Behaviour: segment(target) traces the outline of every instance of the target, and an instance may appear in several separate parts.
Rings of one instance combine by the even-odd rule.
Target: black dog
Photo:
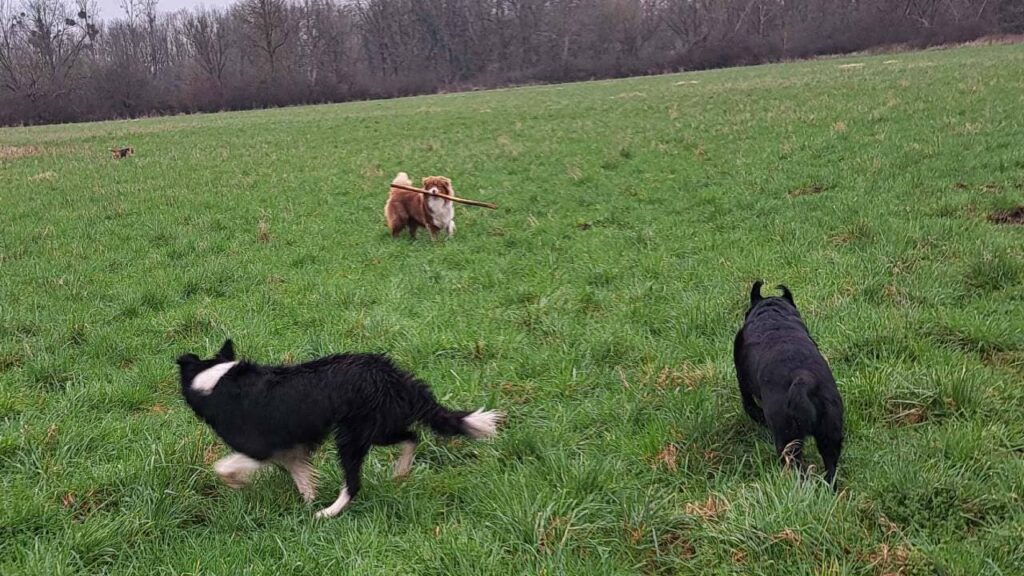
[[[396,366],[387,356],[371,354],[339,354],[293,366],[264,366],[236,359],[231,340],[227,340],[214,359],[203,360],[191,353],[178,358],[183,396],[193,410],[236,452],[214,463],[215,472],[230,486],[240,489],[255,471],[275,462],[288,470],[305,501],[312,501],[316,495],[315,474],[309,458],[329,433],[333,433],[346,484],[334,504],[317,513],[317,517],[334,517],[358,494],[361,484],[361,466],[371,447],[402,444],[402,453],[394,468],[396,479],[408,474],[419,437],[409,428],[418,421],[442,436],[462,435],[474,438],[493,437],[503,415],[497,411],[451,411],[438,404],[427,385]]]
[[[776,449],[785,464],[788,454],[803,472],[802,441],[807,436],[814,437],[825,466],[827,482],[835,487],[834,479],[843,441],[843,404],[831,371],[811,337],[795,305],[790,290],[780,284],[784,296],[761,298],[762,280],[753,284],[744,324],[737,334],[734,343],[734,359],[744,409],[753,420],[769,427],[772,432]]]

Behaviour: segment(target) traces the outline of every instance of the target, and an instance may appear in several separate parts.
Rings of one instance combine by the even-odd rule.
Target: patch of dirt
[[[361,174],[366,178],[375,178],[383,176],[384,172],[378,164],[367,164],[362,168]]]
[[[51,445],[56,439],[58,434],[59,430],[56,424],[51,424],[47,429],[46,434],[43,440],[43,444],[47,446]]]
[[[1000,224],[1021,225],[1024,224],[1024,205],[1007,210],[992,212],[988,217],[988,221],[995,223]]]
[[[714,364],[708,364],[697,366],[686,361],[677,370],[666,366],[658,374],[654,385],[660,391],[677,390],[684,386],[687,391],[692,391],[705,382],[711,380],[715,377],[716,371]]]
[[[2,372],[22,366],[23,362],[23,358],[20,354],[12,353],[7,353],[5,354],[0,354],[0,372]]]
[[[982,354],[982,361],[985,365],[997,368],[1007,369],[1020,374],[1024,374],[1024,352],[1020,351],[997,351],[993,350]]]
[[[0,145],[0,160],[14,160],[39,155],[42,153],[42,149],[37,146],[14,146]]]
[[[662,464],[671,472],[676,472],[678,467],[678,449],[674,443],[670,443],[656,456],[651,468],[657,468]]]
[[[709,521],[715,519],[729,510],[730,506],[729,502],[723,498],[717,498],[713,495],[709,495],[706,501],[702,502],[692,502],[685,505],[685,513],[689,515],[699,517],[705,521]]]
[[[887,421],[894,426],[910,426],[922,423],[928,419],[928,411],[926,405],[905,400],[891,400],[887,402],[886,407],[888,414]]]
[[[792,529],[787,528],[772,536],[771,541],[773,542],[785,542],[790,545],[794,546],[798,546],[802,543],[802,539],[798,533]]]
[[[546,553],[552,553],[558,548],[564,546],[570,535],[571,531],[571,523],[569,519],[557,516],[552,516],[545,530],[540,536],[538,543],[539,548]]]
[[[886,543],[882,543],[875,549],[867,554],[866,559],[870,567],[874,568],[877,574],[888,576],[901,576],[908,573],[907,571],[911,568],[911,562],[912,550],[905,544],[900,544],[896,546],[892,546]]]
[[[827,190],[827,187],[821,184],[813,184],[795,189],[787,193],[788,196],[794,198],[809,195],[814,195],[819,194]]]
[[[217,455],[218,453],[218,445],[208,445],[204,451],[203,458],[204,465],[208,466],[218,459]]]
[[[696,553],[695,548],[692,543],[679,533],[671,532],[659,538],[659,547],[665,550],[674,557],[689,559],[694,557]]]
[[[70,512],[74,521],[79,522],[83,521],[89,517],[92,513],[103,508],[113,500],[109,492],[102,489],[90,489],[81,494],[71,491],[65,493],[60,497],[61,507]]]
[[[505,399],[515,404],[520,405],[530,404],[537,393],[535,386],[529,383],[506,381],[499,384],[498,387],[502,392]]]
[[[897,535],[901,533],[901,531],[898,525],[890,520],[884,515],[880,515],[878,520],[879,524],[884,530],[887,536]]]
[[[57,173],[50,171],[48,171],[29,177],[28,180],[33,182],[42,181],[51,181],[57,179]]]
[[[263,244],[268,244],[271,240],[271,236],[269,227],[269,223],[264,219],[261,219],[258,223],[257,235],[257,239],[258,243]]]

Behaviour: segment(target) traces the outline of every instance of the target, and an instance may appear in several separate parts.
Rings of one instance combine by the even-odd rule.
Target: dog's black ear
[[[750,306],[752,307],[758,303],[763,299],[761,293],[761,289],[763,285],[763,280],[756,280],[753,284],[750,295]]]
[[[235,353],[232,340],[227,338],[218,353],[216,357],[220,359],[231,361],[235,361]]]
[[[781,290],[783,294],[783,298],[787,300],[791,304],[795,306],[795,303],[791,291],[784,285],[781,284],[777,286],[777,289]]]
[[[194,354],[190,353],[181,355],[177,359],[177,364],[181,367],[200,361],[200,358]]]

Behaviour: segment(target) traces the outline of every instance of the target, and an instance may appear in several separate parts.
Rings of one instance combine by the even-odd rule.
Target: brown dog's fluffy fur
[[[386,221],[393,237],[398,237],[402,230],[407,228],[411,238],[415,238],[417,228],[427,228],[432,240],[436,240],[437,231],[444,230],[449,238],[454,234],[455,230],[453,202],[439,197],[433,197],[392,187],[385,208]],[[422,189],[433,190],[446,195],[454,195],[449,178],[438,176],[423,177]],[[412,186],[412,182],[406,173],[400,171],[391,183]]]

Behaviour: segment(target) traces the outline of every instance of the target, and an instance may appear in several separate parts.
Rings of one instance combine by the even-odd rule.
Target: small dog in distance
[[[122,159],[131,156],[135,154],[134,148],[130,147],[120,148],[110,149],[113,159]]]
[[[826,469],[825,479],[834,489],[836,469],[843,443],[843,404],[830,368],[812,339],[796,307],[790,289],[780,285],[781,297],[761,297],[762,280],[753,284],[744,323],[734,340],[734,359],[744,410],[756,422],[771,429],[776,449],[784,466],[790,458],[803,474],[802,443],[806,436],[814,437]]]
[[[178,358],[182,393],[190,408],[235,452],[215,463],[214,470],[223,481],[235,489],[246,485],[254,471],[276,463],[288,471],[305,502],[316,499],[316,478],[310,457],[329,434],[333,435],[345,482],[335,503],[315,514],[319,518],[337,516],[360,491],[362,463],[373,446],[401,445],[401,454],[394,468],[394,478],[404,477],[410,471],[419,436],[410,427],[420,422],[442,436],[459,435],[477,439],[494,437],[504,414],[494,411],[453,411],[439,404],[426,384],[394,364],[387,356],[373,354],[339,354],[292,366],[267,366],[236,359],[232,341],[228,339],[214,357],[204,360],[191,353]]]
[[[408,229],[411,238],[415,238],[418,227],[426,228],[432,240],[436,240],[437,231],[444,230],[447,238],[452,238],[456,229],[454,218],[454,203],[450,200],[437,196],[431,196],[392,187],[389,191],[389,196],[385,206],[386,221],[393,237],[397,237],[403,229]],[[447,177],[431,176],[422,179],[422,188],[434,194],[454,195],[451,182]],[[393,184],[413,186],[406,172],[399,172],[393,180]]]

